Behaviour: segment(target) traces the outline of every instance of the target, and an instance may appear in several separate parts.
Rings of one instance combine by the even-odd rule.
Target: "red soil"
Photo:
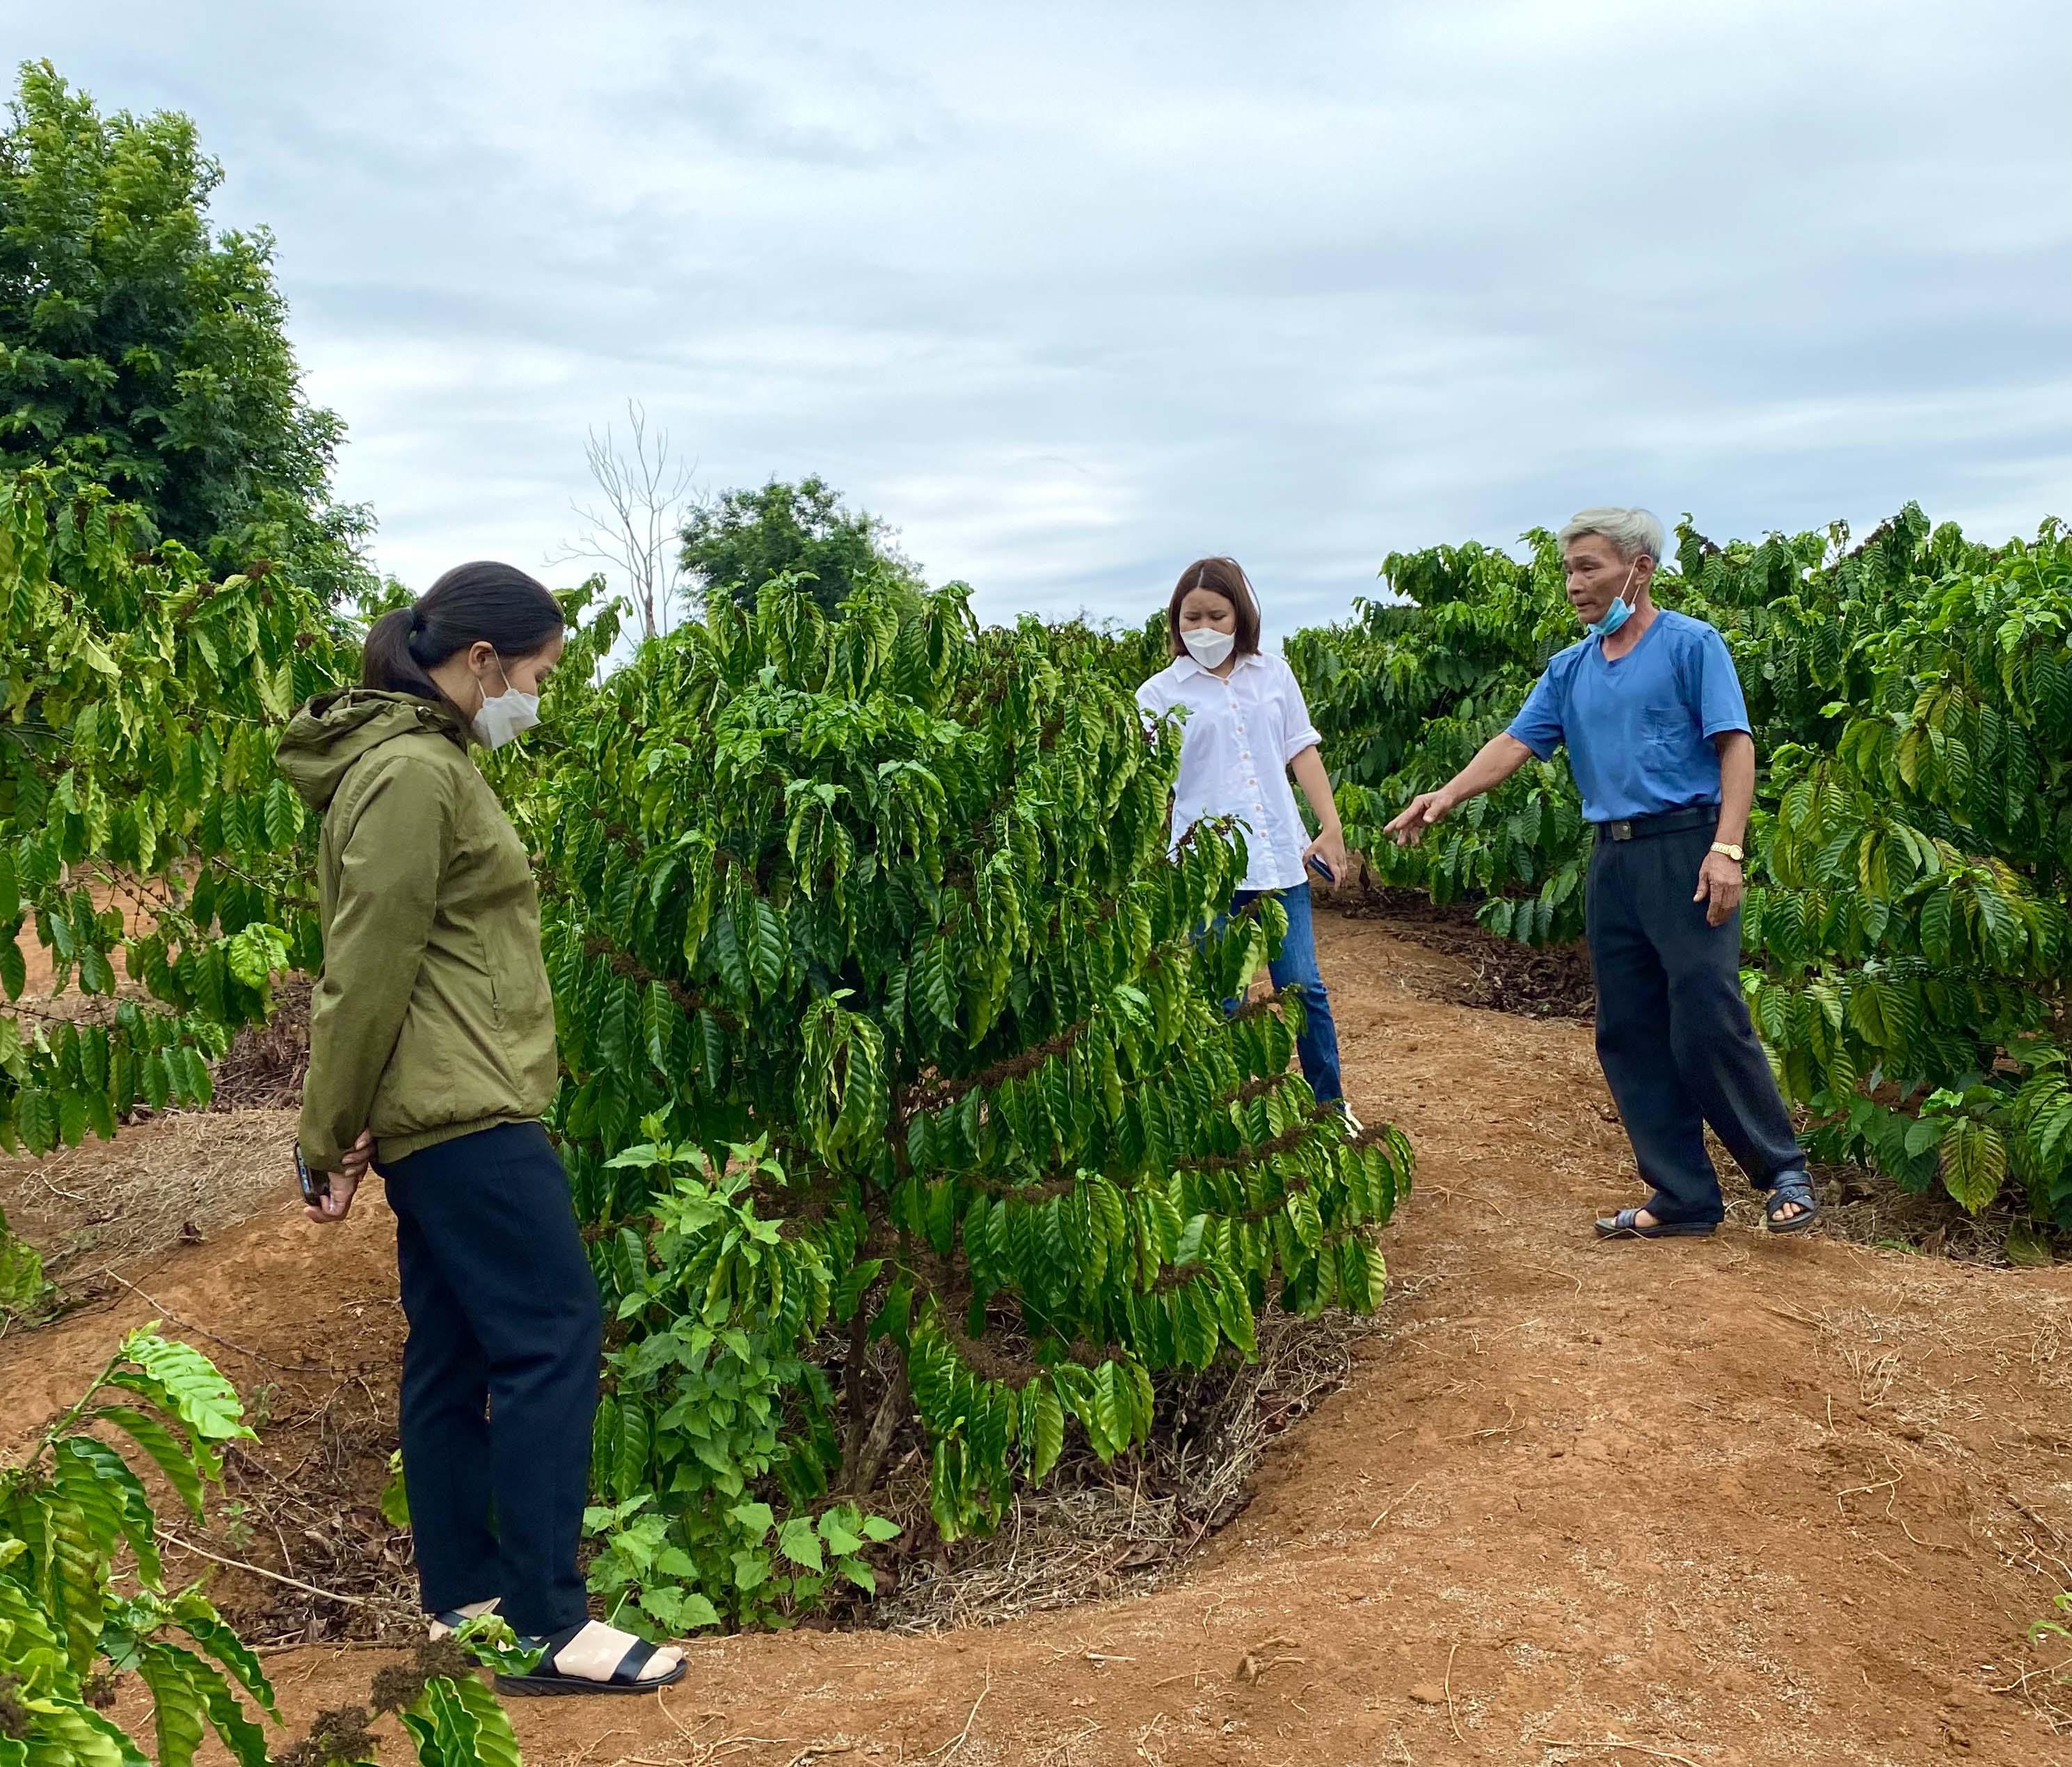
[[[2023,1630],[2072,1580],[2072,1272],[1994,1271],[1822,1239],[1765,1239],[1745,1212],[1711,1242],[1600,1246],[1588,1234],[1593,1211],[1638,1196],[1583,1025],[1473,1011],[1427,997],[1457,979],[1461,960],[1330,916],[1319,927],[1357,1107],[1402,1122],[1419,1149],[1419,1191],[1388,1232],[1392,1333],[1367,1342],[1355,1379],[1268,1459],[1253,1504],[1182,1579],[1145,1595],[935,1638],[801,1633],[694,1642],[689,1681],[665,1699],[521,1703],[513,1714],[531,1762],[800,1764],[829,1755],[961,1763],[1564,1761],[2037,1763],[2072,1757],[2048,1707],[2054,1691]],[[302,1402],[347,1383],[387,1394],[400,1333],[387,1216],[376,1198],[339,1231],[306,1228],[282,1188],[278,1208],[131,1278],[182,1319],[241,1348],[197,1338],[249,1389],[269,1382]],[[124,1291],[114,1303],[0,1342],[10,1443],[27,1434],[154,1305]],[[361,1698],[379,1653],[312,1647],[273,1659],[286,1705],[298,1716]]]

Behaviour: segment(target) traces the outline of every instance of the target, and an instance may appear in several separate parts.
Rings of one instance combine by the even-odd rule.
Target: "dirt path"
[[[1586,1231],[1595,1208],[1636,1198],[1584,1025],[1471,1011],[1427,997],[1460,961],[1328,916],[1319,926],[1357,1106],[1400,1120],[1420,1149],[1420,1190],[1388,1234],[1392,1332],[1367,1343],[1359,1375],[1268,1461],[1255,1503],[1182,1580],[1144,1596],[933,1638],[863,1633],[747,1637],[693,1646],[691,1679],[667,1702],[545,1702],[516,1713],[531,1762],[796,1764],[848,1750],[862,1760],[1044,1763],[1832,1762],[2072,1761],[2072,1746],[2012,1684],[2047,1662],[2021,1636],[2072,1573],[2072,1271],[1999,1272],[1824,1241],[1766,1241],[1742,1218],[1710,1243],[1598,1247]],[[331,1360],[383,1366],[393,1349],[393,1280],[375,1218],[321,1259],[284,1214],[173,1256],[146,1286],[164,1307],[284,1362],[284,1318]],[[27,1426],[146,1305],[130,1296],[121,1306],[0,1344],[11,1426]],[[308,1650],[274,1660],[286,1704],[300,1716],[362,1695],[374,1654]]]

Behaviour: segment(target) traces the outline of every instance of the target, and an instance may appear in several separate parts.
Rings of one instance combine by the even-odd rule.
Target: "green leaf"
[[[222,1664],[269,1715],[279,1717],[274,1692],[259,1659],[198,1588],[188,1588],[177,1597],[171,1609],[175,1621],[208,1654]]]
[[[166,1340],[147,1333],[133,1333],[124,1343],[125,1355],[159,1384],[179,1420],[203,1441],[256,1439],[243,1422],[242,1407],[233,1387],[207,1358],[185,1344]]]
[[[1949,1194],[1974,1216],[1983,1211],[1998,1195],[2007,1175],[2007,1153],[2004,1140],[1995,1127],[1971,1117],[1952,1119],[1941,1143],[1940,1161],[1942,1180]]]
[[[393,1527],[401,1531],[410,1527],[407,1488],[400,1450],[392,1452],[388,1460],[388,1473],[378,1505],[383,1518]]]
[[[150,1642],[144,1646],[137,1665],[138,1672],[152,1693],[158,1767],[190,1767],[207,1733],[207,1699],[187,1669],[195,1660],[187,1653],[162,1643]]]
[[[136,1555],[140,1575],[149,1588],[162,1586],[162,1569],[156,1543],[154,1517],[144,1486],[119,1453],[103,1442],[84,1435],[69,1436],[58,1442],[53,1454],[58,1484],[86,1514],[104,1552],[111,1551],[118,1538],[126,1541]]]
[[[1025,1439],[1030,1444],[1030,1476],[1034,1481],[1041,1482],[1054,1466],[1062,1453],[1064,1438],[1064,1412],[1054,1387],[1049,1380],[1039,1379],[1031,1382],[1023,1392],[1034,1394],[1034,1433],[1025,1432]]]
[[[163,1424],[147,1415],[127,1407],[113,1406],[98,1408],[92,1416],[125,1432],[154,1462],[197,1519],[203,1516],[203,1473],[191,1452],[176,1440]]]
[[[442,1682],[475,1723],[475,1759],[482,1767],[522,1767],[522,1757],[507,1714],[490,1687],[472,1678]]]
[[[836,1520],[833,1511],[823,1514],[818,1524],[818,1531],[826,1543],[828,1549],[839,1557],[851,1555],[860,1551],[865,1543],[863,1536]]]
[[[60,1491],[45,1491],[31,1498],[41,1528],[42,1575],[40,1592],[46,1608],[65,1643],[68,1659],[75,1674],[83,1675],[93,1658],[101,1629],[107,1560],[96,1546],[92,1528],[76,1503]]]
[[[734,1506],[727,1512],[738,1527],[746,1531],[754,1539],[761,1540],[775,1524],[775,1512],[770,1505],[758,1501],[742,1503]]]
[[[811,1521],[803,1518],[791,1518],[783,1522],[778,1529],[777,1545],[780,1552],[791,1562],[816,1573],[825,1569],[820,1541]]]

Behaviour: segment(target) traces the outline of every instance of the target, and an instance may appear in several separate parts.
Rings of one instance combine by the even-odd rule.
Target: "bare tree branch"
[[[672,458],[667,429],[650,429],[641,404],[627,401],[631,447],[622,449],[609,425],[601,438],[594,429],[587,433],[585,461],[603,503],[570,506],[584,528],[577,540],[554,549],[549,562],[594,561],[626,577],[644,636],[652,637],[668,628],[682,592],[680,536],[685,512],[697,504],[693,462]]]

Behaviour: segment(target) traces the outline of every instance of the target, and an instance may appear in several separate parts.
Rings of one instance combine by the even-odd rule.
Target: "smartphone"
[[[302,1195],[306,1205],[319,1207],[331,1194],[328,1173],[310,1171],[298,1141],[293,1148],[294,1165]]]
[[[1330,869],[1320,858],[1312,854],[1307,859],[1306,862],[1309,868],[1327,883],[1335,885],[1337,881],[1333,876]]]

